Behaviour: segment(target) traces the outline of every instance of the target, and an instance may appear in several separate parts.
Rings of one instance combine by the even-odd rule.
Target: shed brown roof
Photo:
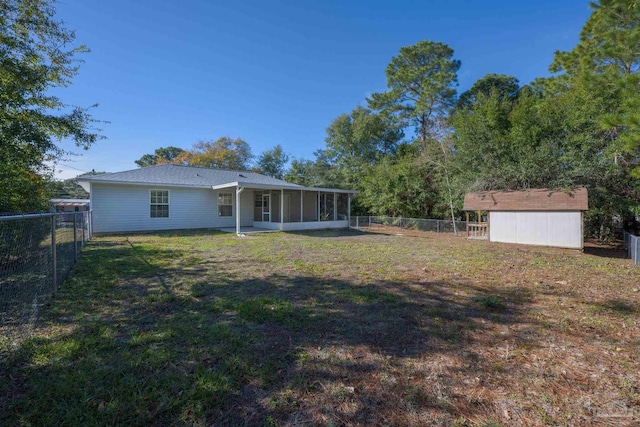
[[[469,193],[465,195],[463,211],[473,211],[477,210],[486,211],[583,211],[588,210],[588,194],[586,188],[577,188],[570,191],[557,191],[546,189],[532,189],[520,191],[492,191]]]

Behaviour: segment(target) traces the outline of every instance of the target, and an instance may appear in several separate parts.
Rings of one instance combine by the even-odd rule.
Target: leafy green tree
[[[194,144],[187,161],[189,165],[222,169],[243,170],[247,170],[251,168],[251,161],[253,157],[249,144],[240,138],[234,140],[229,137],[223,137],[213,141],[200,141]]]
[[[49,190],[52,198],[75,199],[89,199],[89,193],[85,191],[82,187],[77,184],[77,178],[71,178],[61,181],[55,180],[49,183],[50,187]]]
[[[374,113],[368,109],[358,106],[349,114],[343,114],[333,120],[327,129],[325,156],[328,162],[338,169],[344,185],[350,188],[359,189],[363,176],[369,168],[386,156],[395,153],[397,145],[403,136],[403,132],[391,121],[386,119],[383,115]]]
[[[187,152],[181,148],[172,146],[162,147],[155,150],[153,154],[146,154],[134,162],[140,167],[144,167],[162,164],[183,164],[189,159],[185,155]]]
[[[595,153],[596,160],[591,161],[591,165],[599,165],[599,169],[584,168],[583,163],[575,169],[584,175],[590,191],[590,209],[585,216],[587,231],[599,237],[608,237],[613,215],[620,215],[627,219],[631,219],[640,199],[640,133],[640,51],[640,4],[634,0],[603,0],[591,3],[593,11],[582,30],[579,43],[569,52],[557,52],[550,70],[560,74],[547,85],[555,92],[551,96],[561,99],[557,94],[581,96],[580,101],[573,104],[578,112],[583,112],[582,121],[589,124],[588,145],[580,141],[586,152]]]
[[[594,125],[588,121],[588,115],[582,116],[585,106],[577,105],[581,98],[574,94],[560,94],[555,97],[542,97],[524,87],[516,100],[507,99],[494,92],[487,96],[479,95],[477,101],[470,109],[458,111],[450,120],[455,130],[455,143],[454,158],[457,182],[462,182],[461,191],[507,189],[515,190],[536,187],[559,188],[584,184],[585,175],[595,171],[599,164],[595,154],[602,145],[590,131]]]
[[[293,159],[290,167],[284,176],[284,180],[293,183],[305,186],[313,187],[332,188],[347,188],[343,175],[343,171],[336,167],[328,156],[326,150],[317,150],[314,154],[316,160],[298,159]]]
[[[52,172],[51,167],[46,165],[45,161],[55,161],[66,153],[56,145],[56,140],[67,138],[73,140],[80,147],[87,149],[100,137],[92,127],[94,121],[86,109],[69,106],[52,93],[52,89],[68,86],[78,71],[77,55],[89,51],[84,45],[74,46],[75,32],[66,29],[61,22],[55,20],[55,11],[52,0],[5,0],[0,3],[0,101],[0,186],[3,190],[0,194],[0,212],[13,213],[39,211],[48,208],[46,179]]]
[[[395,153],[397,145],[403,136],[402,130],[379,114],[377,114],[366,108],[358,106],[349,114],[343,114],[334,119],[327,129],[326,144],[331,156],[337,158],[348,167],[358,164],[373,165],[384,156]]]
[[[358,197],[359,202],[368,209],[371,214],[386,216],[398,216],[418,218],[432,218],[434,214],[434,208],[439,202],[436,189],[432,186],[434,169],[422,160],[415,145],[404,144],[399,147],[398,154],[387,156],[370,168],[364,178],[363,188]]]
[[[515,77],[502,74],[496,74],[490,73],[479,79],[474,83],[470,89],[460,95],[458,99],[456,109],[470,108],[476,103],[479,95],[488,96],[495,92],[499,99],[515,100],[518,94],[520,88],[518,80]]]
[[[49,181],[49,193],[52,198],[67,198],[88,199],[90,195],[77,183],[78,178],[89,176],[101,175],[108,173],[103,171],[97,172],[94,170],[90,172],[83,173],[75,177],[64,180],[55,180]]]
[[[437,117],[446,116],[455,103],[457,79],[457,72],[460,67],[460,61],[453,59],[453,50],[445,44],[439,42],[421,41],[415,45],[402,47],[398,56],[394,57],[386,70],[388,92],[374,93],[368,100],[370,108],[380,111],[399,120],[401,126],[415,125],[421,146],[425,148],[431,132],[431,127]]]
[[[605,93],[609,101],[608,107],[599,114],[598,121],[602,130],[607,132],[612,143],[608,152],[622,166],[630,166],[635,176],[640,178],[640,90],[640,48],[640,4],[635,0],[603,0],[591,3],[593,11],[582,30],[579,43],[574,49],[568,52],[557,52],[550,70],[564,74],[557,80],[568,87],[583,86],[596,94]]]
[[[285,153],[280,145],[276,145],[275,147],[260,154],[257,161],[256,170],[260,173],[280,179],[283,179],[286,171],[286,165],[289,160],[289,155]]]
[[[304,186],[313,186],[312,170],[314,162],[312,160],[302,159],[296,159],[294,158],[291,162],[289,169],[284,173],[283,179],[288,182]]]

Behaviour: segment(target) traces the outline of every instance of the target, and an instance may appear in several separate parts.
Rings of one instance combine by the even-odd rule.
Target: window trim
[[[229,192],[218,192],[217,197],[217,207],[218,217],[223,218],[231,218],[234,216],[233,211],[233,193]],[[229,215],[222,215],[220,210],[221,206],[229,206],[231,207],[231,211]],[[230,203],[221,203],[221,197],[224,197],[222,196],[227,196],[229,197]]]
[[[170,219],[170,189],[149,189],[149,219]],[[152,202],[152,191],[160,192],[165,190],[167,194],[167,202],[165,203]],[[167,216],[152,216],[151,211],[152,206],[167,206]]]

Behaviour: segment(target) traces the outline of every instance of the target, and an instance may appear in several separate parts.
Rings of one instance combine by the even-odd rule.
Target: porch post
[[[320,222],[320,216],[321,212],[320,208],[321,200],[320,201],[321,197],[320,192],[319,190],[317,193],[317,213],[318,213],[317,217],[317,221]]]
[[[351,194],[348,194],[348,209],[347,214],[348,224],[348,228],[351,228],[350,215],[350,209]]]
[[[333,221],[336,221],[337,219],[337,194],[335,191],[333,194]]]
[[[303,199],[304,193],[303,195],[303,190],[300,190],[300,194],[301,198],[300,203],[300,222],[303,222]]]
[[[280,224],[281,222],[280,228],[281,232],[283,230],[284,218],[284,191],[281,187],[280,206],[280,215],[281,219]]]
[[[487,221],[486,236],[487,240],[491,241],[490,240],[490,235],[489,237],[490,229],[490,221],[491,223],[490,216],[490,211],[487,211]]]
[[[469,211],[465,211],[466,218],[466,222],[467,238],[470,236],[469,225]]]
[[[240,196],[241,192],[245,189],[243,187],[237,186],[236,189],[236,209],[235,215],[236,213],[236,233],[239,237],[240,233]]]

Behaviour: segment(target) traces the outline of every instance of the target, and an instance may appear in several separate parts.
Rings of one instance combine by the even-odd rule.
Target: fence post
[[[73,232],[74,252],[74,262],[76,262],[78,257],[77,236],[77,213],[74,212],[73,217]]]
[[[637,237],[635,240],[635,246],[636,246],[634,263],[637,265],[640,265],[640,237]]]
[[[84,212],[82,214],[82,243],[81,247],[83,248],[85,246],[86,242],[86,235],[85,231],[87,222],[86,221],[86,216]]]
[[[356,229],[360,230],[359,229],[359,216],[356,216]]]
[[[57,295],[57,270],[56,247],[56,215],[51,215],[51,236],[52,258],[52,263],[53,271],[52,269],[53,287],[53,296]]]
[[[368,219],[368,227],[371,228],[371,216],[369,216]]]
[[[438,220],[436,220],[437,230],[438,234],[440,231],[440,221]]]

